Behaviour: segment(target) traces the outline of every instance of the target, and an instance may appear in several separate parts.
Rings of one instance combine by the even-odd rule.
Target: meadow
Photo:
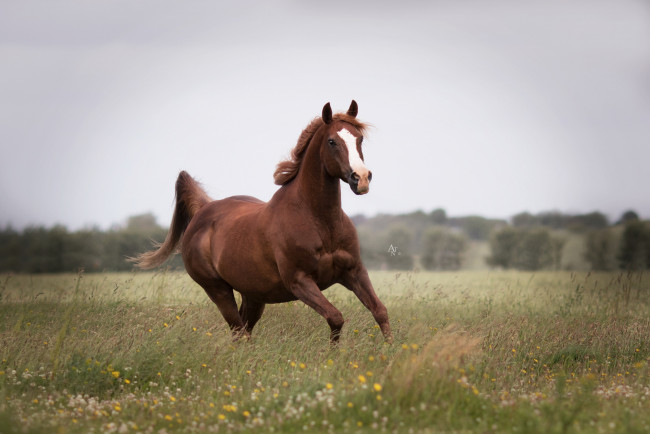
[[[64,275],[0,275],[0,432],[71,433],[102,432],[404,432],[519,432],[531,433],[600,432],[650,432],[650,277],[640,273],[601,273],[478,271],[427,273],[372,272],[371,278],[389,313],[396,340],[386,345],[372,317],[345,288],[333,287],[324,293],[347,319],[339,345],[329,344],[329,328],[323,319],[300,302],[268,306],[251,340],[233,342],[228,327],[206,294],[183,273],[166,271],[155,273],[119,273]]]

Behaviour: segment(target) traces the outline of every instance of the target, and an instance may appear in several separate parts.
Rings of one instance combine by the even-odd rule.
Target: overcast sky
[[[505,218],[522,211],[605,212],[613,221],[629,208],[650,219],[650,3],[642,0],[354,1],[65,1],[2,1],[0,7],[0,225],[63,224],[73,229],[94,225],[107,228],[135,214],[153,212],[164,226],[171,220],[174,182],[180,170],[185,170],[202,182],[213,199],[244,193],[268,200],[276,189],[272,177],[275,165],[289,153],[303,129],[329,100],[336,112],[346,110],[352,98],[359,102],[359,118],[375,125],[364,143],[365,161],[374,174],[369,195],[357,197],[345,185],[342,203],[348,214],[400,213],[442,207],[452,216],[475,214]]]

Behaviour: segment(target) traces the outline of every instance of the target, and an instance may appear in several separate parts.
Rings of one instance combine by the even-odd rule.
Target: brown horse
[[[362,142],[366,125],[357,120],[358,104],[353,100],[347,113],[333,114],[329,103],[324,106],[321,117],[314,119],[301,134],[289,160],[279,163],[274,175],[275,183],[281,185],[268,204],[250,196],[235,196],[213,202],[198,183],[183,170],[176,181],[176,205],[170,229],[165,240],[157,250],[142,254],[133,259],[140,268],[147,269],[160,265],[173,253],[180,241],[183,260],[188,274],[201,286],[216,305],[236,336],[248,336],[261,316],[266,304],[301,300],[325,318],[331,329],[330,341],[337,342],[344,322],[342,314],[320,292],[338,282],[354,293],[375,318],[386,340],[391,341],[392,337],[386,308],[376,295],[360,256],[359,242],[354,226],[341,207],[341,189],[339,180],[346,182],[355,194],[367,194],[372,176],[363,161]],[[241,294],[241,307],[237,308],[233,289]]]

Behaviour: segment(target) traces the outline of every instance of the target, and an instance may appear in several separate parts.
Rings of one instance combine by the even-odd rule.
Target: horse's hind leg
[[[210,299],[216,304],[219,310],[231,329],[236,338],[242,335],[248,336],[249,333],[244,326],[244,323],[237,309],[237,305],[234,297],[233,290],[227,283],[221,280],[219,280],[203,287]]]
[[[253,301],[246,297],[242,295],[242,302],[239,310],[239,314],[241,318],[247,332],[251,333],[255,325],[259,320],[265,308],[265,304]]]

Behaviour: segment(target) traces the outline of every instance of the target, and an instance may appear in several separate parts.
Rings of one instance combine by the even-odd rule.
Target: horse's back
[[[188,228],[188,232],[202,232],[211,228],[220,227],[241,226],[242,220],[249,220],[259,214],[261,210],[265,207],[266,203],[252,196],[233,196],[227,198],[216,200],[209,203],[202,207],[192,219]]]
[[[222,200],[226,200],[239,201],[253,203],[260,204],[264,204],[265,202],[251,196],[241,195],[236,195]]]

